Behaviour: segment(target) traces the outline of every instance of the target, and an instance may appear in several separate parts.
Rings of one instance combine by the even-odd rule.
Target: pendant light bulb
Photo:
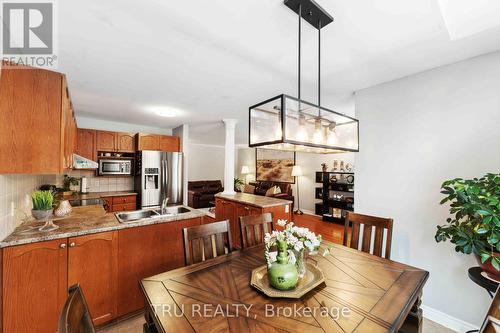
[[[324,139],[323,134],[321,130],[322,128],[321,119],[317,118],[315,121],[315,129],[313,137],[313,142],[316,144],[322,144]]]

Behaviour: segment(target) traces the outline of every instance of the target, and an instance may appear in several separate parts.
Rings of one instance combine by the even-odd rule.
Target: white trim
[[[462,333],[471,330],[478,329],[478,327],[469,323],[454,317],[435,309],[428,306],[422,304],[421,308],[423,311],[423,315],[425,318],[437,323],[450,329],[456,332]]]

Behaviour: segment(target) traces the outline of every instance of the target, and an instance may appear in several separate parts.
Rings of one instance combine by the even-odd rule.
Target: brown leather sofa
[[[268,189],[274,186],[278,186],[282,193],[272,195],[272,197],[292,201],[292,206],[293,208],[294,197],[292,193],[292,184],[288,183],[277,182],[261,181],[254,182],[250,182],[249,184],[255,187],[254,194],[259,195],[265,196]]]
[[[188,205],[193,208],[204,208],[214,206],[210,203],[215,201],[214,195],[222,191],[223,191],[222,182],[219,180],[210,180],[206,181],[188,181]]]

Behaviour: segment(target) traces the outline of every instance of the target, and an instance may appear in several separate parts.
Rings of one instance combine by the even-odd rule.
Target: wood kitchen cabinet
[[[96,130],[90,129],[77,129],[77,145],[76,154],[94,161],[97,161],[97,157],[96,134]]]
[[[128,152],[132,153],[135,152],[135,146],[136,146],[134,134],[128,133],[123,133],[120,132],[116,133],[116,150],[119,152]]]
[[[180,150],[180,138],[175,136],[160,136],[159,141],[159,151],[175,152],[179,152]]]
[[[66,299],[69,286],[78,283],[82,286],[95,325],[100,324],[115,318],[117,313],[117,276],[118,231],[108,232],[15,246],[3,248],[2,273],[2,322],[3,332],[30,333],[53,333],[57,331],[57,322],[62,308]]]
[[[145,150],[159,150],[160,142],[160,136],[158,135],[150,134],[138,133],[136,136],[138,150],[140,151]]]
[[[117,316],[117,293],[118,267],[118,231],[114,231],[68,238],[68,244],[69,248],[68,253],[68,286],[79,283],[82,289],[91,313],[94,324],[98,325],[109,321]]]
[[[118,273],[120,277],[118,281],[118,312],[119,316],[143,309],[144,305],[143,296],[139,288],[139,281],[144,278],[154,275],[176,268],[184,266],[185,261],[183,248],[182,228],[201,224],[201,218],[192,219],[119,230],[119,236]]]
[[[97,136],[97,151],[102,151],[111,152],[116,151],[116,133],[114,132],[106,131],[102,131],[98,130],[97,132],[96,130]]]
[[[18,173],[23,174],[59,174],[72,167],[72,155],[76,145],[76,122],[72,108],[69,93],[64,75],[56,72],[24,66],[15,66],[2,62],[0,81],[0,131],[3,135],[0,145],[0,174]]]
[[[53,333],[57,331],[57,323],[59,314],[66,299],[68,283],[67,274],[68,250],[65,239],[62,239],[3,248],[2,273],[2,287],[3,299],[2,310],[3,332],[30,333],[34,332],[41,333]]]
[[[138,151],[147,150],[151,150],[173,152],[180,152],[180,138],[175,136],[171,136],[159,135],[152,134],[138,133],[136,136]]]
[[[230,222],[233,244],[234,248],[241,248],[241,235],[239,219],[240,216],[258,215],[269,212],[273,214],[273,221],[275,224],[278,219],[285,219],[291,222],[291,204],[287,205],[267,207],[263,208],[220,198],[216,198],[216,221],[225,220],[229,220]]]

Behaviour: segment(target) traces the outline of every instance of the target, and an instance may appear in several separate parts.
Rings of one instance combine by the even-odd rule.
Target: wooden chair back
[[[241,234],[242,246],[244,248],[264,243],[264,237],[265,233],[271,233],[273,229],[273,224],[272,226],[273,218],[272,213],[266,213],[258,215],[243,216],[239,217]]]
[[[190,265],[225,254],[226,243],[227,244],[228,252],[232,252],[232,242],[229,219],[223,221],[185,228],[183,230],[186,265]]]
[[[352,248],[376,255],[376,256],[383,257],[383,243],[384,229],[388,231],[386,232],[385,251],[385,258],[390,259],[392,237],[393,219],[389,218],[384,218],[348,212],[345,219],[344,236],[343,244]],[[373,246],[373,252],[371,252],[372,242],[371,243],[373,226],[375,231]],[[362,234],[360,234],[361,230],[361,225],[364,225]],[[350,229],[350,242],[348,242],[349,231]],[[359,247],[359,242],[361,242],[361,250]],[[350,228],[350,223],[353,226]]]
[[[68,293],[68,297],[61,312],[58,325],[58,333],[96,333],[84,296],[79,284],[77,284],[70,287]]]

